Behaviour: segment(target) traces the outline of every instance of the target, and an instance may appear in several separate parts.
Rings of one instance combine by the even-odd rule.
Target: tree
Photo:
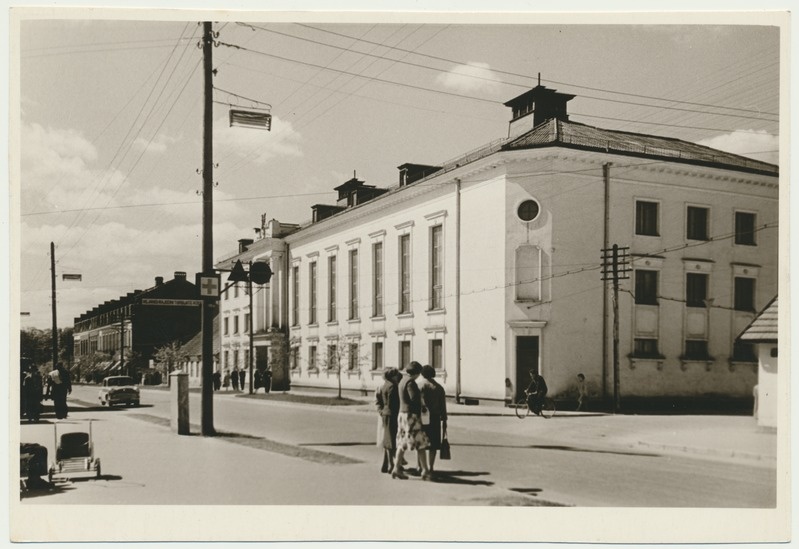
[[[179,340],[175,340],[161,347],[157,348],[153,356],[156,366],[163,371],[167,379],[175,366],[183,359],[185,354],[183,350],[183,346]]]

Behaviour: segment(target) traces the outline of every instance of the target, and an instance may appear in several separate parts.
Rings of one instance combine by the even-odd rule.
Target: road
[[[476,414],[451,416],[448,426],[454,459],[437,463],[441,482],[399,481],[379,472],[381,453],[375,446],[375,415],[362,410],[278,403],[217,393],[214,400],[215,427],[223,437],[176,436],[168,429],[169,392],[145,389],[140,408],[73,407],[68,421],[58,423],[59,431],[86,429],[86,419],[92,418],[96,455],[102,458],[105,479],[71,484],[53,494],[28,498],[23,502],[45,503],[212,504],[304,504],[551,505],[609,507],[693,507],[770,508],[776,503],[776,472],[774,467],[669,454],[607,442],[603,428],[596,427],[602,418],[558,416],[550,420],[535,418],[520,421],[513,417]],[[22,426],[22,441],[47,444],[52,455],[53,426],[46,423]],[[77,386],[71,395],[75,403],[96,403],[97,388]],[[192,431],[197,434],[200,421],[200,395],[190,394]]]

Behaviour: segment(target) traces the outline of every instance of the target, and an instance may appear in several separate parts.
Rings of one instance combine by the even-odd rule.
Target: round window
[[[526,200],[519,205],[517,212],[518,217],[524,222],[528,222],[532,221],[537,218],[540,212],[540,208],[538,203],[534,200],[530,199]]]

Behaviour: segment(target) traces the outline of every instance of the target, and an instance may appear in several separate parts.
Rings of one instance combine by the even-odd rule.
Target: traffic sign
[[[220,280],[218,275],[214,275],[198,274],[198,283],[200,290],[200,297],[219,297],[220,291]]]

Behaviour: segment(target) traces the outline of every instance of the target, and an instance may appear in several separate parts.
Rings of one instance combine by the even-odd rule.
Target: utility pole
[[[249,346],[248,358],[249,380],[249,394],[253,394],[254,389],[253,378],[254,364],[253,319],[254,315],[253,302],[253,292],[252,269],[253,263],[250,259],[249,264],[249,276],[247,277],[247,281],[249,300],[248,340]]]
[[[54,251],[54,242],[51,242],[50,246],[51,266],[51,278],[52,300],[52,352],[53,368],[54,370],[58,362],[58,343],[57,320],[56,295],[56,277]]]
[[[628,273],[630,272],[628,251],[629,247],[621,248],[615,244],[610,249],[606,248],[602,250],[603,267],[602,280],[612,280],[613,284],[612,304],[613,314],[613,403],[614,413],[618,413],[621,407],[620,400],[619,342],[619,312],[618,307],[619,279],[629,279]]]
[[[202,47],[203,51],[204,79],[203,157],[203,226],[202,249],[202,273],[210,276],[213,272],[213,105],[213,81],[212,52],[214,37],[211,22],[204,22]],[[215,300],[210,298],[202,298],[202,362],[201,431],[203,436],[215,436],[213,417],[213,325]]]

